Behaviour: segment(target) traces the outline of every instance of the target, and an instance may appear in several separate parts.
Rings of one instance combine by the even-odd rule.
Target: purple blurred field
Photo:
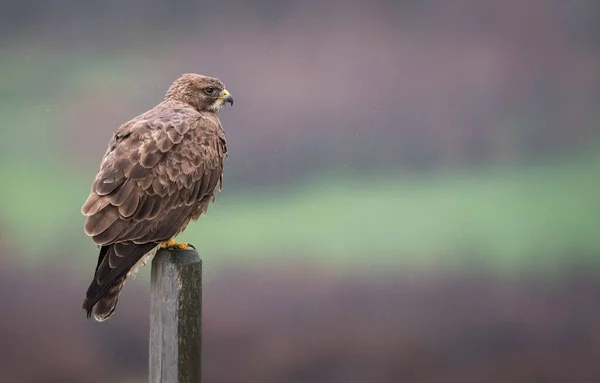
[[[517,277],[500,278],[485,270],[433,272],[424,270],[375,278],[321,271],[311,265],[279,264],[225,271],[215,274],[205,270],[204,343],[204,378],[209,383],[248,381],[281,383],[312,382],[318,383],[379,382],[504,382],[525,383],[548,382],[594,382],[600,380],[600,334],[597,323],[600,312],[598,272],[575,266],[568,268],[558,279],[527,273]],[[0,318],[0,338],[4,341],[0,353],[0,371],[5,382],[35,383],[116,382],[146,382],[148,335],[148,288],[143,281],[129,282],[116,315],[103,324],[87,321],[78,306],[86,280],[77,274],[66,281],[64,268],[49,265],[34,275],[29,271],[3,263],[0,269],[0,301],[3,305],[3,314]]]

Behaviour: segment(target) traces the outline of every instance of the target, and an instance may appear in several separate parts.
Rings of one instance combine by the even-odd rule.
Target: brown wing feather
[[[102,246],[94,278],[89,288],[83,305],[90,315],[93,306],[97,304],[95,317],[105,319],[114,311],[120,290],[129,271],[144,254],[182,231],[191,219],[196,219],[207,207],[221,181],[223,168],[223,158],[226,152],[218,120],[200,119],[196,112],[179,109],[180,113],[151,112],[121,127],[110,142],[88,199],[81,209],[86,217],[85,232],[93,238],[94,242]]]

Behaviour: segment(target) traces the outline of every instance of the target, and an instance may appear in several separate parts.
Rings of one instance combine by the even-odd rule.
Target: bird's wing
[[[220,143],[203,136],[204,124],[211,122],[189,112],[163,112],[134,120],[120,127],[112,138],[82,212],[86,217],[85,232],[92,237],[94,242],[110,249],[100,253],[94,279],[88,291],[88,303],[98,299],[114,284],[120,280],[142,256],[160,243],[174,237],[190,219],[199,201],[212,197],[221,180],[223,168],[223,157]]]
[[[221,178],[223,165],[222,158],[217,147],[203,137],[201,124],[204,120],[187,120],[177,115],[135,122],[118,131],[111,142],[92,187],[91,192],[81,211],[86,216],[85,231],[99,246],[128,241],[139,243],[167,240],[172,237],[187,218],[186,214],[194,204],[208,194],[212,195]],[[190,135],[185,142],[181,142],[186,134]]]

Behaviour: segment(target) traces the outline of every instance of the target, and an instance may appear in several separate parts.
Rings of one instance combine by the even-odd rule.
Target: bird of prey
[[[128,276],[133,275],[161,248],[187,249],[188,244],[175,242],[173,238],[184,230],[191,220],[197,220],[214,200],[216,191],[221,189],[224,159],[227,155],[226,138],[217,114],[228,101],[233,106],[233,98],[219,79],[188,73],[175,80],[166,93],[164,100],[151,109],[120,126],[112,136],[87,200],[81,210],[86,217],[84,230],[100,248],[94,276],[82,305],[89,318],[93,314],[96,321],[104,321],[114,312],[122,288]]]

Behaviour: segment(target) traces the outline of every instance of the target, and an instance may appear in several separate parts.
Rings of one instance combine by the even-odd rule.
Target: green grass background
[[[190,225],[180,239],[191,242],[212,262],[218,265],[255,259],[315,259],[341,268],[368,264],[404,266],[427,263],[451,263],[464,258],[500,267],[513,267],[533,263],[539,265],[571,255],[600,255],[600,192],[600,158],[595,151],[577,157],[547,164],[508,169],[481,170],[476,173],[454,173],[427,177],[396,174],[338,178],[323,176],[288,189],[262,193],[247,193],[237,190],[220,195],[206,217]],[[75,174],[65,167],[43,165],[39,167],[19,166],[2,166],[3,197],[0,201],[0,224],[30,261],[42,260],[48,255],[58,253],[87,262],[95,249],[82,230],[83,216],[78,212],[88,193],[92,175]]]

